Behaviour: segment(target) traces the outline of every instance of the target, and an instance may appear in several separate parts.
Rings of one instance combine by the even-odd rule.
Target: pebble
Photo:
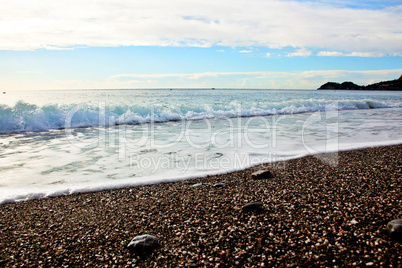
[[[353,218],[350,222],[350,224],[354,224],[352,225],[359,224],[357,223],[359,222],[354,219]]]
[[[205,184],[201,183],[197,183],[195,184],[194,184],[190,187],[199,187]]]
[[[263,209],[263,204],[260,202],[255,202],[247,204],[242,207],[242,210],[246,212],[255,211],[259,211]]]
[[[387,224],[387,227],[388,231],[391,236],[402,236],[402,219],[395,219],[391,221]]]
[[[134,237],[128,245],[127,248],[133,251],[145,251],[154,249],[159,246],[159,239],[154,236],[146,234],[144,235],[142,235]]]
[[[221,183],[217,183],[212,186],[215,187],[217,188],[220,187],[225,187],[228,185],[226,183],[220,182]]]
[[[261,179],[266,179],[273,178],[274,176],[271,171],[267,170],[259,170],[257,171],[253,173],[252,172],[251,178],[254,179],[260,180]]]

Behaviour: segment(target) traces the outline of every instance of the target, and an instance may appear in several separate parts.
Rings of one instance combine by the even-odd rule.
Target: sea
[[[287,160],[308,155],[312,155],[334,167],[338,164],[337,153],[341,151],[402,143],[402,92],[353,91],[228,89],[167,89],[15,91],[0,92],[0,204],[40,198],[166,182],[184,180],[235,171],[263,163],[283,163]],[[320,157],[329,152],[332,158]]]

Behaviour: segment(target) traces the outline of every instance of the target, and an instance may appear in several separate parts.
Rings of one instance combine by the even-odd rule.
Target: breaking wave
[[[149,106],[143,105],[99,106],[87,104],[63,105],[50,105],[39,106],[20,101],[12,107],[5,105],[0,105],[0,134],[10,133],[44,131],[55,129],[104,126],[104,127],[122,124],[132,124],[155,123],[184,120],[193,120],[261,116],[305,113],[329,110],[343,110],[389,108],[397,108],[402,107],[402,103],[368,100],[351,100],[335,101],[309,99],[311,100],[297,100],[281,102],[265,102],[243,103],[234,102],[226,104],[174,105],[155,105]]]

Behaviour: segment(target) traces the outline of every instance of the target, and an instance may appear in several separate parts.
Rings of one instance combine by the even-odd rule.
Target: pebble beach
[[[400,237],[392,237],[387,230],[387,222],[402,218],[402,145],[396,145],[341,152],[337,154],[310,156],[277,163],[260,165],[244,170],[226,174],[190,180],[91,193],[76,194],[0,205],[0,267],[346,267],[402,267],[402,243]],[[159,246],[145,252],[134,252],[126,248],[134,236],[148,234],[159,238]],[[260,170],[269,170],[272,176],[256,178],[251,175]],[[262,205],[255,210],[245,210],[244,205],[257,202]]]

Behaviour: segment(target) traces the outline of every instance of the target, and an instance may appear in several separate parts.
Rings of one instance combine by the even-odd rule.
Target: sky
[[[351,81],[361,85],[399,78],[402,74],[402,2],[398,0],[368,0],[364,1],[340,0],[172,0],[67,0],[0,0],[0,90],[86,89],[151,88],[252,88],[277,89],[315,89],[324,83],[330,81],[338,82]]]

